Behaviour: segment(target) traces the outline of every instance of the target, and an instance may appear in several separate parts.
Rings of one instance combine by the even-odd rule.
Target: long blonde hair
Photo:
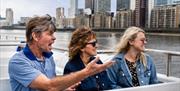
[[[127,28],[124,33],[121,37],[119,42],[117,46],[116,52],[119,53],[125,52],[123,53],[125,53],[129,50],[130,46],[129,41],[135,40],[134,39],[138,36],[136,35],[140,32],[143,32],[145,35],[145,31],[143,29],[133,26],[128,28]],[[142,51],[139,56],[139,57],[145,68],[146,68],[147,64],[145,55]]]

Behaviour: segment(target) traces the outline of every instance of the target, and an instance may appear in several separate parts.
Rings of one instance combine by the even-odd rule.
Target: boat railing
[[[14,35],[10,34],[12,35],[6,34],[0,34],[0,40],[3,41],[15,41],[24,40],[25,39],[24,36],[18,36]]]
[[[173,62],[172,60],[172,56],[180,56],[180,52],[172,51],[161,50],[153,49],[148,49],[144,50],[147,52],[151,52],[162,53],[167,55],[166,75],[160,74],[156,74],[158,75],[158,79],[164,83],[151,85],[136,87],[130,88],[116,89],[110,91],[179,91],[180,89],[180,78],[178,78],[170,76],[171,72],[171,63]],[[1,81],[0,86],[1,86],[0,91],[11,91],[10,87],[9,78],[0,78]],[[17,46],[22,45],[19,40],[19,42],[17,43],[13,43],[15,42],[9,43],[10,42],[6,43],[8,42],[2,43],[1,41],[0,46]],[[111,55],[115,53],[115,51],[113,50],[97,50],[98,54],[109,54]],[[69,50],[66,48],[61,48],[53,47],[53,50],[64,51],[62,52],[66,52]]]
[[[180,56],[180,52],[174,51],[161,50],[153,49],[145,49],[146,52],[150,52],[161,53],[167,55],[166,68],[166,75],[169,76],[171,75],[171,66],[173,61],[172,60],[172,56]],[[112,54],[116,52],[113,50],[97,50],[97,53],[100,54]],[[59,50],[64,51],[68,51],[68,49],[64,48],[55,48],[55,47],[53,48]]]
[[[171,65],[173,61],[172,60],[172,56],[180,56],[180,52],[174,51],[161,50],[153,49],[147,49],[144,51],[148,52],[152,52],[166,54],[167,55],[166,68],[166,75],[169,76],[171,75]],[[112,54],[116,52],[113,50],[97,50],[98,54]],[[0,46],[17,46],[22,45],[20,42],[18,43],[9,43],[11,44],[7,43],[0,43]],[[68,51],[68,49],[66,48],[61,48],[53,47],[54,50],[64,51]]]
[[[163,53],[163,54],[167,55],[166,68],[166,75],[169,76],[170,76],[172,71],[171,69],[172,61],[173,63],[172,58],[174,56],[180,56],[180,52],[174,51],[161,50],[153,49],[146,49],[146,51],[159,53]]]

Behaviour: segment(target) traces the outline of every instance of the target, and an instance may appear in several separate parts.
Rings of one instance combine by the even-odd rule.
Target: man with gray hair
[[[82,80],[88,77],[89,76],[96,74],[104,70],[108,67],[112,65],[114,63],[111,61],[107,62],[103,64],[96,64],[96,63],[99,59],[98,57],[90,63],[83,69],[79,71],[72,73],[68,75],[61,76],[57,76],[55,72],[55,65],[54,60],[52,54],[53,54],[51,50],[52,49],[52,45],[54,42],[56,38],[55,39],[54,33],[56,30],[54,23],[52,21],[50,16],[48,15],[49,16],[39,17],[35,17],[31,19],[28,23],[26,27],[26,43],[27,43],[25,47],[22,51],[18,52],[10,59],[9,66],[9,72],[10,80],[12,91],[35,91],[40,90],[51,91],[72,90],[74,91],[77,84]]]

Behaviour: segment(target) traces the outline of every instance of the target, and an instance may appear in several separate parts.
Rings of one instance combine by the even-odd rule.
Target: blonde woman
[[[128,27],[120,39],[119,43],[117,47],[117,53],[113,59],[113,60],[117,63],[108,69],[108,73],[110,77],[110,80],[114,83],[111,85],[115,88],[122,88],[140,86],[145,85],[158,83],[156,72],[156,69],[152,59],[150,56],[144,53],[145,48],[145,44],[147,43],[144,30],[140,29],[142,28],[134,27]]]

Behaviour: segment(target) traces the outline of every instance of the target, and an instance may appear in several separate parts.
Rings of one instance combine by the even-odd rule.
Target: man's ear
[[[32,38],[36,41],[38,41],[37,34],[36,36],[35,32],[32,33]]]

